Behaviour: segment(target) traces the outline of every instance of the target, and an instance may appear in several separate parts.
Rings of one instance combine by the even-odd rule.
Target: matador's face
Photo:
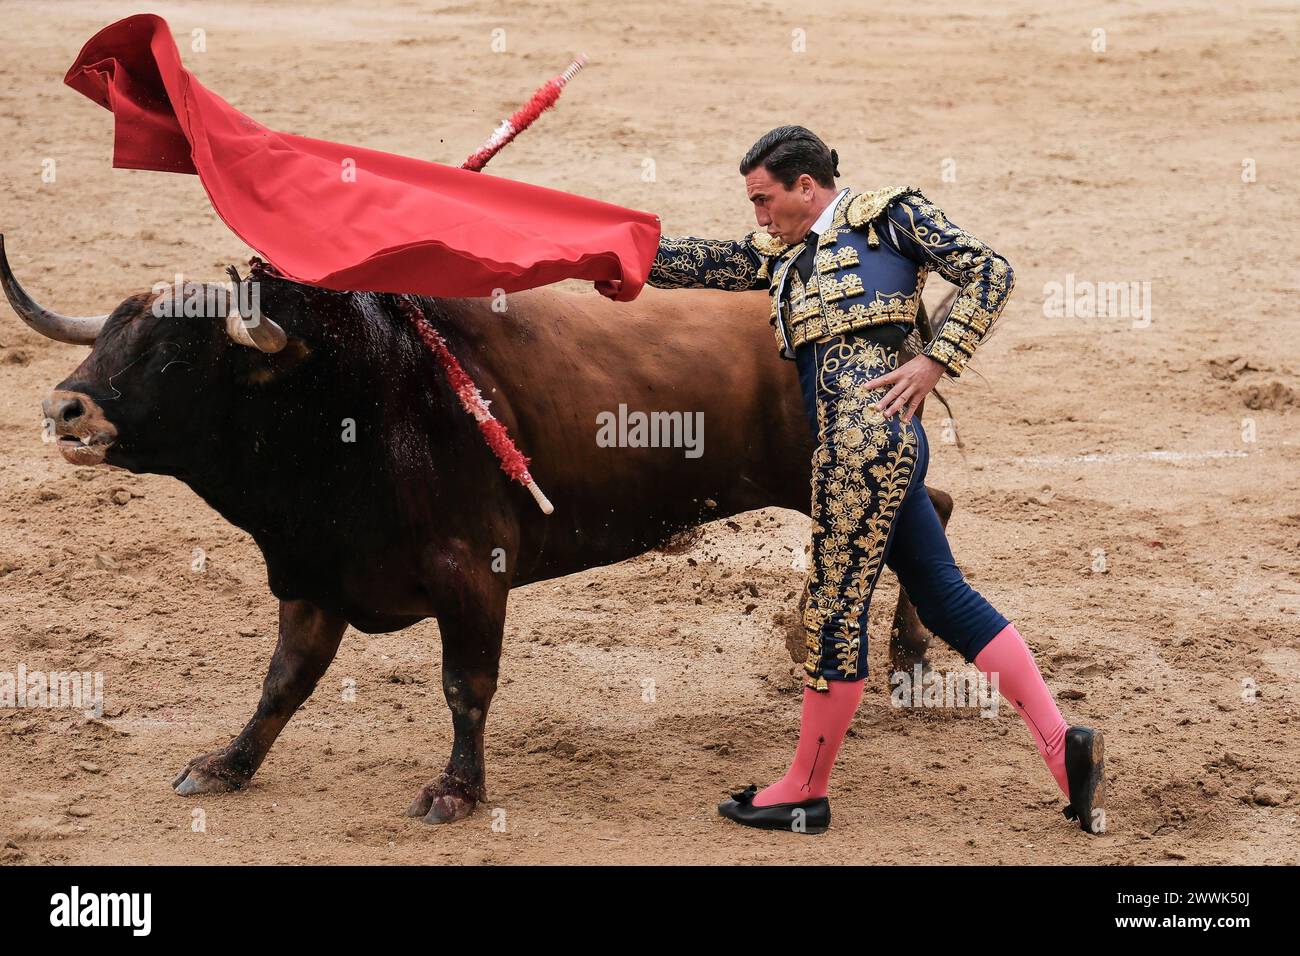
[[[816,197],[816,184],[809,174],[801,174],[789,188],[773,177],[761,164],[745,176],[746,192],[753,205],[757,223],[771,235],[788,244],[800,241],[816,219],[814,204]]]

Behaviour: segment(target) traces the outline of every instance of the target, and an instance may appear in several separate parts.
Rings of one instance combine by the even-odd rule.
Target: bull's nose
[[[49,397],[41,404],[45,417],[60,425],[69,425],[84,414],[85,410],[81,401],[78,397],[56,396]]]

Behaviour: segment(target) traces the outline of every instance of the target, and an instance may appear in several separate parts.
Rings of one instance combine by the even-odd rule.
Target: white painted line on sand
[[[1088,454],[1076,456],[1041,456],[1015,457],[1010,460],[1018,464],[1059,464],[1082,463],[1102,463],[1136,461],[1166,461],[1173,462],[1198,461],[1214,459],[1247,457],[1248,452],[1241,450],[1173,451],[1156,450],[1145,452]]]

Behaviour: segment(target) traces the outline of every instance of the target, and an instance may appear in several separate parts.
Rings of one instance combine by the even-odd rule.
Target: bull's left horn
[[[254,322],[246,322],[238,309],[238,294],[232,298],[232,304],[226,319],[226,330],[229,337],[238,344],[254,348],[266,353],[277,353],[286,347],[288,337],[284,329],[259,311]],[[236,290],[242,281],[233,266],[227,269]]]
[[[0,234],[0,283],[12,308],[27,325],[44,336],[67,344],[93,345],[108,318],[108,314],[94,317],[76,317],[64,316],[46,309],[35,302],[18,283],[10,268],[5,250],[3,234]]]

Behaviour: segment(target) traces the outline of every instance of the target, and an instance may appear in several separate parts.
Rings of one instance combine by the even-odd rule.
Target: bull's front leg
[[[243,730],[226,748],[197,757],[177,776],[172,785],[176,793],[184,796],[236,790],[246,785],[265,758],[273,743],[295,712],[310,695],[334,658],[347,625],[345,621],[305,601],[282,601],[280,605],[279,637],[263,686],[262,696],[256,711]]]
[[[444,694],[452,715],[454,738],[449,762],[440,776],[422,788],[408,808],[407,814],[431,824],[453,822],[469,815],[480,800],[486,799],[484,751],[484,729],[490,703],[496,690],[509,584],[504,573],[494,573],[489,567],[470,565],[463,554],[449,565],[456,568],[453,587],[446,588],[437,614],[443,651],[442,673]]]

